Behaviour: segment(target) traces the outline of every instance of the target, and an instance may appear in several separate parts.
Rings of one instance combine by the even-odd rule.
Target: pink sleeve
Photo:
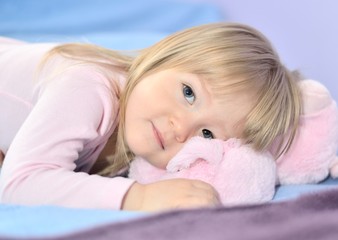
[[[114,125],[118,106],[116,98],[109,92],[109,88],[97,79],[92,72],[78,72],[74,75],[69,74],[48,83],[41,93],[39,99],[13,141],[7,153],[1,174],[1,202],[6,203],[32,205],[50,204],[70,207],[91,208],[119,209],[125,194],[134,181],[126,178],[108,178],[75,171],[78,164],[81,164],[81,157],[91,162],[85,164],[92,164],[97,154],[90,158],[80,155],[84,152],[89,155],[102,146],[104,138]]]

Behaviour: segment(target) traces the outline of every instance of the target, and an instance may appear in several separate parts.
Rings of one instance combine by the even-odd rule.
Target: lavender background
[[[184,1],[204,2],[212,2],[218,5],[223,14],[226,21],[234,21],[248,24],[259,29],[270,39],[280,55],[284,63],[291,69],[297,69],[301,71],[305,77],[317,80],[325,84],[329,89],[335,100],[338,101],[338,1],[334,0],[276,0],[272,1],[268,0],[257,0],[253,1],[243,0],[186,0]]]

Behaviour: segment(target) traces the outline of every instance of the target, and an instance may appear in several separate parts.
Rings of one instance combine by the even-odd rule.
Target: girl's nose
[[[170,123],[173,129],[175,137],[178,142],[183,143],[186,141],[192,136],[193,132],[192,130],[193,122],[187,117],[175,118],[173,117],[170,119]]]

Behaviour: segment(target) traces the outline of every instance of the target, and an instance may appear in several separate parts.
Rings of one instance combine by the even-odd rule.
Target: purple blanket
[[[158,214],[125,222],[115,223],[75,233],[70,235],[42,239],[59,240],[106,240],[111,239],[128,240],[132,239],[143,240],[148,240],[152,239],[161,240],[171,240],[175,239],[190,240],[208,239],[213,240],[224,240],[229,239],[244,240],[248,239],[253,240],[263,240],[267,239],[282,240],[319,240],[338,240],[338,188],[334,189],[320,192],[313,194],[305,195],[295,200],[251,206],[247,206],[230,208],[222,208],[204,209],[172,211]]]

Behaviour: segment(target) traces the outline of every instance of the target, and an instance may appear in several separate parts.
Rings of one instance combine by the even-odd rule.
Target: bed
[[[230,208],[218,207],[220,208],[173,211],[160,213],[128,212],[92,209],[75,209],[52,206],[21,206],[0,204],[0,239],[166,239],[320,239],[338,239],[338,227],[338,180],[329,178],[318,184],[281,186],[277,187],[275,197],[271,203],[261,205]],[[1,0],[0,5],[0,35],[33,42],[51,41],[56,42],[66,42],[77,41],[94,43],[106,47],[121,50],[135,50],[149,46],[169,34],[184,28],[206,23],[230,20],[215,6],[209,3],[167,0],[161,1],[152,0],[142,1],[132,0],[120,1],[98,0],[94,1],[86,0],[32,0],[28,1],[12,0]]]

